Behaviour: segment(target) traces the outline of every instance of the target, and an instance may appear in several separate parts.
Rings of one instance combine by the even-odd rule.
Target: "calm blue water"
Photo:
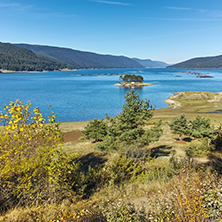
[[[150,99],[150,103],[158,108],[163,108],[169,106],[163,101],[173,94],[173,92],[188,91],[205,91],[218,92],[222,91],[222,69],[208,70],[186,70],[164,69],[100,69],[98,70],[87,70],[48,72],[42,73],[24,73],[0,74],[0,110],[3,110],[4,106],[9,104],[10,101],[15,101],[15,99],[19,99],[24,103],[31,99],[34,107],[39,107],[46,118],[49,114],[48,105],[52,105],[52,110],[57,113],[57,121],[64,122],[90,120],[97,118],[104,118],[106,113],[110,116],[114,116],[121,112],[122,106],[124,102],[124,96],[127,90],[113,85],[119,82],[119,76],[113,74],[138,74],[144,76],[144,82],[152,83],[154,86],[148,86],[138,90],[141,98],[146,98]],[[215,78],[212,79],[200,79],[193,75],[185,73],[181,73],[181,71],[189,71],[207,73]],[[182,77],[175,77],[179,74]]]

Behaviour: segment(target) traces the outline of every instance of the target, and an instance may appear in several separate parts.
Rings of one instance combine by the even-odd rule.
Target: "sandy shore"
[[[184,94],[184,92],[180,92],[175,95],[169,97],[168,99],[164,100],[164,102],[168,103],[170,107],[171,106],[172,106],[174,110],[175,109],[179,107],[181,107],[181,103],[177,101],[173,100],[179,96],[179,95]]]
[[[6,70],[0,70],[0,73],[5,73],[3,74],[10,73],[37,73],[48,72],[44,70],[45,71],[20,71]]]
[[[118,83],[113,85],[115,86],[124,87],[134,88],[133,87],[137,88],[138,87],[149,86],[154,85],[149,83],[135,82],[130,82],[128,83],[122,82]]]
[[[49,71],[45,70],[41,71],[18,71],[8,70],[4,70],[0,69],[0,73],[5,73],[3,74],[10,73],[41,73],[46,72],[61,71],[75,71],[78,69],[65,69],[55,70]]]
[[[67,68],[58,70],[59,71],[75,71],[79,69],[68,69]],[[57,71],[56,69],[55,71]]]

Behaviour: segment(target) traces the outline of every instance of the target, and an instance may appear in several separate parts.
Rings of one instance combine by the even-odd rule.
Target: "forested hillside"
[[[31,51],[27,49],[21,48],[8,43],[0,43],[0,69],[6,70],[19,71],[34,71],[53,70],[57,70],[63,68],[67,67],[64,63],[58,62],[54,60],[37,55]]]
[[[24,44],[14,44],[17,46],[25,48],[30,50],[39,55],[40,55],[55,59],[58,61],[65,63],[68,65],[75,66],[78,68],[144,68],[142,65],[135,61],[127,57],[122,56],[102,55],[90,52],[85,52],[71,49],[67,48],[54,47],[50,46],[32,45]]]
[[[164,67],[168,66],[168,64],[164,62],[160,61],[153,61],[149,59],[144,59],[132,58],[133,60],[138,62],[139,63],[143,66],[147,68],[166,68]]]
[[[179,68],[177,69],[185,68],[189,69],[196,68],[222,68],[222,55],[218,55],[220,56],[208,57],[204,57],[194,58],[177,64],[166,67],[168,68]]]

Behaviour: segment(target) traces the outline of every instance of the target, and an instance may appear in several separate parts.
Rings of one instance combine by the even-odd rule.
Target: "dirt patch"
[[[181,144],[185,144],[187,143],[183,140],[179,141],[175,141],[175,143]]]
[[[64,143],[76,141],[81,137],[85,136],[84,135],[81,131],[74,131],[70,132],[67,132],[63,133],[63,139]]]

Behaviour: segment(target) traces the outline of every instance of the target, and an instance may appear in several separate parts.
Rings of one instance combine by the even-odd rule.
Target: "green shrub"
[[[106,179],[109,185],[117,185],[127,181],[134,180],[136,179],[137,175],[138,175],[142,172],[142,168],[140,164],[135,162],[134,162],[133,158],[127,158],[127,156],[125,155],[121,155],[121,156],[116,158],[108,165],[103,169],[103,171],[106,175]]]
[[[108,222],[118,222],[116,221],[123,222],[133,221],[138,222],[144,222],[148,221],[148,216],[143,209],[141,210],[136,210],[135,206],[134,205],[120,200],[118,203],[111,203],[103,209],[103,214],[106,218]]]
[[[187,132],[188,122],[186,118],[185,114],[181,114],[180,117],[174,117],[170,123],[168,123],[168,124],[173,132],[177,134],[181,134],[180,136],[180,140],[182,138],[182,134],[185,134],[186,136]]]
[[[190,124],[188,126],[188,135],[192,136],[196,138],[213,138],[213,137],[216,133],[216,132],[213,125],[211,125],[210,120],[209,118],[202,117],[198,115],[197,115],[195,119],[192,121],[190,121]]]
[[[214,139],[213,138],[211,142],[212,148],[212,150],[222,151],[222,132],[221,127],[217,130],[217,134],[215,138]]]
[[[93,140],[94,138],[95,142],[102,141],[107,134],[108,128],[108,124],[102,120],[94,119],[93,121],[89,121],[89,124],[86,126],[84,131],[82,132],[85,134],[85,138],[88,139],[92,138]]]
[[[201,144],[195,144],[191,143],[188,147],[187,145],[185,152],[188,157],[191,158],[195,156],[202,155],[202,154],[206,154],[210,149],[209,145],[208,144],[208,140],[206,139],[204,139]]]
[[[171,156],[170,161],[166,160],[161,160],[153,158],[149,159],[149,161],[145,162],[145,165],[143,166],[143,170],[139,176],[138,174],[137,180],[141,181],[143,183],[147,184],[151,183],[155,181],[167,182],[171,179],[176,175],[178,174],[180,167],[181,169],[182,162],[176,158]]]
[[[169,123],[168,124],[173,132],[177,134],[183,134],[189,136],[191,136],[197,138],[213,138],[216,134],[217,133],[213,125],[211,125],[210,120],[209,118],[202,117],[198,115],[196,117],[193,121],[190,121],[188,122],[185,115],[183,114],[181,114],[179,118],[177,117],[173,118],[171,122]]]

